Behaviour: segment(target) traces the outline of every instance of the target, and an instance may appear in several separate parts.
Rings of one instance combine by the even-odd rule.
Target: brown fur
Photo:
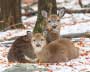
[[[74,46],[70,40],[63,38],[59,39],[58,39],[49,43],[49,44],[44,45],[41,51],[39,52],[35,52],[37,57],[38,58],[40,62],[45,63],[55,63],[62,62],[66,62],[70,60],[78,57],[79,55],[79,49],[74,47]],[[37,40],[36,36],[37,34],[40,40],[40,36],[42,39],[43,35],[41,33],[41,35],[38,33],[36,33],[35,37],[33,34],[32,40],[33,38],[35,39],[33,40]],[[35,49],[33,45],[32,45],[34,49]],[[43,45],[42,42],[41,45]],[[31,43],[32,41],[31,39]]]
[[[32,59],[36,58],[36,56],[33,51],[33,49],[31,43],[31,38],[29,38],[26,34],[25,36],[21,36],[16,39],[12,45],[9,51],[8,56],[8,61],[10,62],[14,62],[25,63],[29,63],[33,61],[30,61],[26,59],[25,59],[24,55],[25,55]]]
[[[47,35],[46,38],[48,43],[51,43],[49,42],[53,41],[57,39],[60,39],[60,37],[59,33],[52,31],[47,31]]]

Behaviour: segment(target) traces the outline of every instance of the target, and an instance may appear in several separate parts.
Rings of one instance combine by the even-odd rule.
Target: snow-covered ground
[[[45,67],[48,68],[49,71],[46,72],[90,72],[90,39],[88,38],[81,37],[77,39],[79,39],[79,41],[74,43],[76,47],[78,47],[80,50],[80,56],[76,59],[74,59],[68,62],[56,64],[49,65],[45,66],[47,65],[36,64],[37,67],[41,67],[41,68]],[[8,63],[7,56],[7,54],[10,48],[12,42],[15,40],[7,40],[10,39],[16,36],[20,36],[25,35],[27,30],[33,31],[32,30],[36,22],[37,16],[34,16],[30,18],[22,17],[22,19],[24,24],[27,29],[22,29],[8,30],[4,32],[0,32],[0,72],[1,72],[6,69],[13,66],[15,64],[12,64]],[[61,30],[61,34],[76,33],[80,33],[89,31],[90,33],[90,14],[65,14],[65,15],[61,20],[62,27]],[[67,8],[79,8],[79,5],[77,4],[77,0],[67,0],[70,1],[70,6],[69,4],[65,5],[63,3],[63,7],[64,6]],[[61,1],[59,2],[63,2],[63,0],[60,0]],[[89,2],[90,4],[90,0],[87,0]],[[87,4],[86,1],[85,3]],[[60,1],[58,0],[56,0],[58,1]],[[84,0],[82,0],[84,1],[86,0]],[[8,44],[9,42],[10,44]],[[38,70],[37,72],[39,72]]]

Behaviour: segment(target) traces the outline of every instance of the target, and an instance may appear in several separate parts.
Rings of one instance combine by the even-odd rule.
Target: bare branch
[[[78,0],[78,2],[81,8],[83,8],[84,7],[82,3],[82,0]]]
[[[66,13],[70,14],[75,13],[90,13],[90,8],[82,8],[80,9],[66,9]],[[60,9],[59,7],[58,9]]]
[[[90,38],[90,32],[87,32],[83,33],[73,33],[69,34],[61,35],[61,37],[66,38],[72,38],[85,37]]]

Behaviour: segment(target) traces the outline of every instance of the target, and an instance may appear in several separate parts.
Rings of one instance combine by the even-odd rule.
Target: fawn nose
[[[36,44],[37,48],[38,47],[42,46],[40,44]]]
[[[56,28],[56,24],[55,26],[51,26],[54,28]]]

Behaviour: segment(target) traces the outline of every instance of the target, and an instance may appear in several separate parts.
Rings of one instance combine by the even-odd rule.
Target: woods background
[[[42,32],[43,26],[44,25],[43,22],[43,17],[41,15],[41,10],[46,10],[48,13],[50,10],[51,7],[52,9],[52,13],[56,14],[57,12],[57,10],[61,9],[59,8],[63,6],[62,5],[62,3],[61,6],[58,7],[57,8],[57,4],[59,4],[59,5],[61,4],[56,2],[56,0],[14,0],[16,1],[8,0],[0,0],[0,30],[3,31],[10,29],[23,28],[25,28],[24,24],[22,22],[21,17],[24,16],[30,17],[34,15],[35,15],[39,16],[37,17],[37,21],[34,29],[34,32]],[[83,13],[87,14],[85,13],[90,13],[90,3],[86,5],[83,4],[83,0],[77,0],[78,4],[80,7],[81,8],[73,9],[67,9],[67,7],[65,12],[69,14]],[[34,4],[38,4],[37,7],[38,7],[38,11],[34,11],[33,9],[30,8],[30,6],[36,5]],[[73,37],[75,37],[84,35],[86,36],[85,32],[84,34],[74,34],[77,35]],[[24,11],[26,12],[22,13],[22,9],[26,10]],[[66,2],[66,3],[69,1],[65,0],[64,3]],[[22,4],[27,4],[24,6],[22,6]],[[52,4],[52,7],[49,5]],[[31,11],[29,11],[30,9],[31,9]],[[65,35],[64,37],[66,37]]]

